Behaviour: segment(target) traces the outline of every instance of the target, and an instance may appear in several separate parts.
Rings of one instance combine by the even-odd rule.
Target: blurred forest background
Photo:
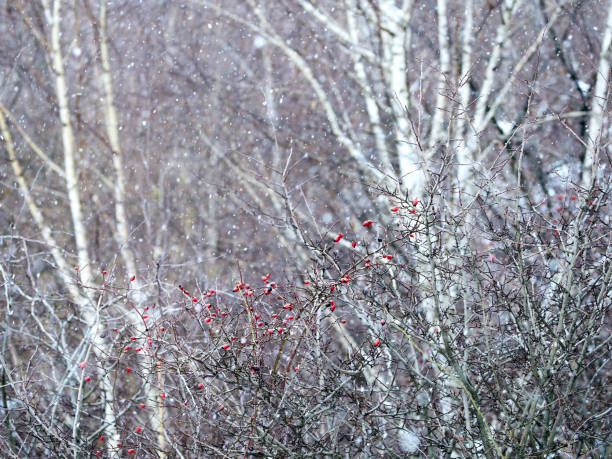
[[[610,317],[612,260],[610,222],[612,0],[274,0],[268,1],[0,0],[0,297],[2,393],[0,440],[5,457],[116,457],[131,453],[143,457],[406,457],[609,457],[610,451]]]

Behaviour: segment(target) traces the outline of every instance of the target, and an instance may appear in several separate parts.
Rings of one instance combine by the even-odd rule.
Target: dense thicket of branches
[[[610,453],[610,305],[612,301],[610,90],[612,1],[349,0],[337,1],[284,0],[272,2],[49,0],[0,0],[0,178],[1,448],[6,457],[258,457],[607,457]]]

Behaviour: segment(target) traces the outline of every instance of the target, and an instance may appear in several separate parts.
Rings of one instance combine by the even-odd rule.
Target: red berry
[[[381,325],[385,325],[386,321],[383,319],[380,321]]]
[[[304,280],[304,284],[307,285],[310,283],[309,280]]]
[[[107,273],[107,271],[105,270],[101,272],[103,273],[101,274],[106,275]]]
[[[371,220],[367,220],[363,222],[363,226],[366,227],[368,227],[372,225],[373,221]]]
[[[221,347],[224,349],[228,349],[230,346],[229,344],[225,344]]]
[[[399,207],[397,206],[393,206],[395,207],[391,208],[392,213],[393,212],[397,212],[399,209]]]
[[[85,379],[86,382],[89,382],[91,379],[90,375],[89,377],[88,375]]]
[[[135,341],[137,338],[133,336],[129,338],[131,339],[129,340]]]
[[[334,239],[335,242],[339,242],[343,237],[344,235],[341,233],[339,233]]]
[[[130,373],[132,371],[130,367],[127,367],[126,370],[127,373]]]
[[[96,456],[100,456],[101,455],[101,451],[96,451]]]
[[[166,395],[165,392],[161,392],[160,394],[160,398],[165,398]]]
[[[356,241],[352,241],[351,244],[353,248],[356,247],[357,243]]]
[[[116,328],[114,328],[113,331],[116,332],[119,330]]]
[[[207,323],[211,322],[211,317],[206,317],[205,320],[206,324]]]
[[[127,351],[130,349],[130,346],[125,346],[124,350]]]
[[[417,206],[419,202],[420,201],[416,198],[414,198],[412,202],[413,206]]]
[[[133,274],[130,278],[130,281],[134,281],[135,280],[135,276]]]
[[[199,300],[195,297],[193,297],[192,300],[194,303],[198,301]]]
[[[377,337],[373,342],[373,346],[378,347],[380,345],[380,341]]]
[[[82,362],[78,364],[78,367],[81,368],[85,368],[86,364],[86,362]]]
[[[99,439],[101,441],[105,440],[104,439],[104,436],[100,436]]]
[[[576,195],[571,195],[570,198],[571,201],[573,201],[577,199]]]
[[[128,449],[127,453],[130,454],[132,454],[136,451],[133,449]]]
[[[284,328],[281,327],[277,328],[278,333],[283,333],[283,329]]]
[[[410,209],[409,207],[409,213],[413,214],[414,212],[415,214],[415,209],[411,207]]]
[[[147,316],[149,315],[146,314],[142,315],[143,320],[144,319],[147,319],[149,317]]]
[[[141,428],[142,427],[138,426],[135,428],[136,432],[141,432]]]
[[[139,404],[140,408],[145,408],[146,405],[144,403],[140,403],[142,404]]]
[[[202,389],[204,387],[203,383],[199,383],[197,387],[199,388],[197,389]]]

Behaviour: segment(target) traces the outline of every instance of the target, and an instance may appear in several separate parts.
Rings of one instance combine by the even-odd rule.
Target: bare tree
[[[4,154],[0,198],[2,305],[2,446],[9,457],[63,457],[137,455],[149,457],[265,456],[604,457],[609,453],[610,304],[609,111],[612,4],[604,1],[382,1],[174,2],[39,1],[4,0],[0,10],[0,132]]]

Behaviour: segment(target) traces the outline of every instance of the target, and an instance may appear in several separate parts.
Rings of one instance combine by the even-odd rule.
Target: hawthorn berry
[[[366,227],[368,227],[372,225],[373,221],[371,220],[367,220],[363,222],[363,226]]]
[[[344,235],[341,233],[340,233],[334,238],[334,242],[338,242],[342,239]]]
[[[414,198],[412,202],[413,207],[414,206],[417,206],[419,202],[420,201],[416,198]]]
[[[134,281],[135,279],[135,275],[133,275],[130,277],[130,281]]]
[[[399,209],[399,207],[397,206],[395,206],[391,208],[392,213],[393,212],[397,212]]]
[[[372,342],[373,346],[378,347],[380,345],[380,341],[377,337],[373,342],[373,344]]]

